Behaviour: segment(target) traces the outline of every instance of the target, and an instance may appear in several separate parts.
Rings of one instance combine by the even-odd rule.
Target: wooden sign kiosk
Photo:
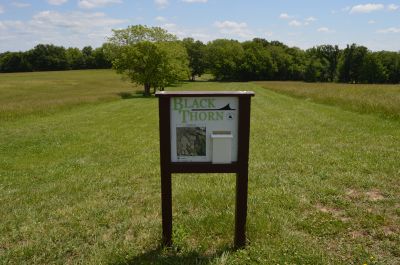
[[[250,108],[251,98],[255,92],[244,91],[230,92],[232,91],[200,92],[189,91],[175,92],[164,91],[155,93],[159,100],[160,157],[161,173],[162,219],[163,244],[169,247],[172,243],[172,206],[171,173],[236,173],[236,202],[234,247],[239,248],[244,247],[246,242],[245,232],[247,209],[248,177],[249,140],[250,122]]]

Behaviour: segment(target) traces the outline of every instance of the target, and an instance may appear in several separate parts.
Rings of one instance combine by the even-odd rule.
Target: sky
[[[236,39],[240,41],[250,40],[255,37],[280,41],[288,45],[306,49],[317,45],[328,44],[339,45],[342,49],[348,44],[356,43],[365,46],[374,51],[381,50],[400,51],[400,0],[370,2],[366,1],[290,0],[273,1],[267,0],[123,0],[0,0],[0,52],[9,51],[25,51],[40,43],[60,45],[67,47],[101,46],[112,33],[112,29],[120,29],[139,24],[162,27],[181,38],[189,37],[206,42],[221,38]]]

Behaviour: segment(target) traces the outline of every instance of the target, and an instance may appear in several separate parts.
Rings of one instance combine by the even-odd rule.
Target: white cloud
[[[171,33],[175,35],[180,39],[184,38],[189,37],[205,42],[206,42],[216,38],[215,37],[210,35],[209,34],[206,29],[190,28],[185,28],[177,25],[173,23],[166,23],[162,25],[161,26],[161,27],[167,30]]]
[[[284,19],[289,19],[293,16],[290,16],[286,13],[281,13],[279,16],[279,18]]]
[[[335,31],[328,29],[330,28],[325,27],[321,27],[317,29],[317,32],[326,33],[331,33]]]
[[[97,27],[103,27],[112,26],[124,22],[123,20],[117,19],[108,18],[105,13],[98,12],[92,13],[74,12],[62,13],[54,11],[42,11],[33,16],[33,19],[29,22],[31,25],[51,27],[58,28],[56,27],[71,29],[77,31],[84,31],[87,29]]]
[[[384,5],[382,4],[375,4],[369,3],[367,4],[362,4],[354,6],[350,9],[350,14],[359,13],[370,13],[374,11],[378,11],[384,9]]]
[[[195,39],[201,40],[203,41],[207,41],[211,39],[211,36],[209,34],[205,33],[193,33],[188,36],[190,36]]]
[[[0,14],[4,13],[5,11],[3,6],[1,4],[0,6]]]
[[[400,33],[400,28],[392,27],[389,28],[376,31],[379,33],[386,33],[384,34],[391,33]]]
[[[221,22],[217,20],[214,24],[214,26],[218,28],[221,34],[222,33],[223,34],[236,36],[242,38],[250,38],[254,36],[254,35],[249,28],[247,24],[243,22],[239,23],[234,21],[225,21]]]
[[[13,29],[20,30],[24,28],[24,23],[21,21],[17,20],[13,21],[11,20],[1,21],[2,27],[2,29]]]
[[[182,0],[182,2],[191,3],[206,3],[209,1],[207,0]]]
[[[67,2],[69,0],[47,0],[47,2],[51,5],[61,5]]]
[[[391,11],[396,11],[399,7],[400,6],[393,4],[391,4],[387,6],[388,10]]]
[[[169,5],[169,1],[167,0],[154,0],[154,2],[158,8],[162,9],[163,8],[164,8]]]
[[[293,20],[289,22],[288,25],[294,27],[299,27],[303,25],[300,21],[296,20]]]
[[[266,31],[262,34],[265,34],[263,35],[267,37],[271,37],[275,34],[274,33],[270,31]]]
[[[369,19],[368,24],[375,24],[377,22],[374,20],[370,20]]]
[[[177,25],[173,23],[166,23],[162,25],[162,29],[163,28],[167,30],[175,30],[177,29]]]
[[[14,1],[10,4],[14,6],[14,7],[21,8],[26,8],[31,6],[31,5],[30,3],[18,2],[14,2]]]
[[[306,26],[307,26],[316,21],[317,19],[316,18],[311,16],[311,17],[306,18],[304,24]]]
[[[311,16],[311,17],[306,18],[305,21],[309,22],[313,22],[317,20],[316,18]]]
[[[50,43],[58,45],[80,47],[90,45],[95,46],[99,46],[106,41],[106,37],[111,36],[111,29],[127,21],[112,18],[103,13],[98,12],[90,13],[76,11],[70,12],[43,11],[36,14],[28,21],[1,21],[0,32],[0,36],[7,36],[7,41],[0,41],[0,51],[12,49],[17,50],[27,50],[39,43]]]
[[[90,9],[94,8],[103,7],[108,5],[122,3],[122,0],[80,0],[78,4],[79,7],[82,8]]]
[[[155,19],[156,21],[163,22],[167,21],[167,19],[166,18],[161,16],[157,16]]]

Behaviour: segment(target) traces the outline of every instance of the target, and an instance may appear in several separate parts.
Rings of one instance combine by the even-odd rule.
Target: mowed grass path
[[[58,110],[52,115],[31,115],[8,121],[0,121],[0,264],[75,264],[285,264],[400,264],[400,123],[395,120],[382,119],[374,115],[364,115],[275,93],[250,83],[227,83],[195,82],[173,89],[188,90],[252,90],[257,93],[252,102],[252,110],[248,218],[248,248],[238,251],[232,251],[233,232],[235,176],[231,174],[211,174],[173,175],[174,249],[160,250],[161,226],[157,99],[140,97]]]

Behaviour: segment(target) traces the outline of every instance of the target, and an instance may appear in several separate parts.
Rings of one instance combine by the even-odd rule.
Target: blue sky
[[[160,26],[175,34],[180,38],[191,37],[205,42],[219,38],[237,39],[241,41],[258,37],[270,40],[276,40],[305,49],[322,44],[337,44],[343,48],[347,44],[355,43],[366,46],[372,50],[400,51],[400,1],[379,1],[375,2],[361,1],[285,0],[281,1],[259,0],[128,0],[0,0],[0,52],[8,51],[27,50],[40,43],[50,43],[67,47],[100,46],[111,33],[111,29],[125,28],[129,25],[142,24],[153,26]]]

